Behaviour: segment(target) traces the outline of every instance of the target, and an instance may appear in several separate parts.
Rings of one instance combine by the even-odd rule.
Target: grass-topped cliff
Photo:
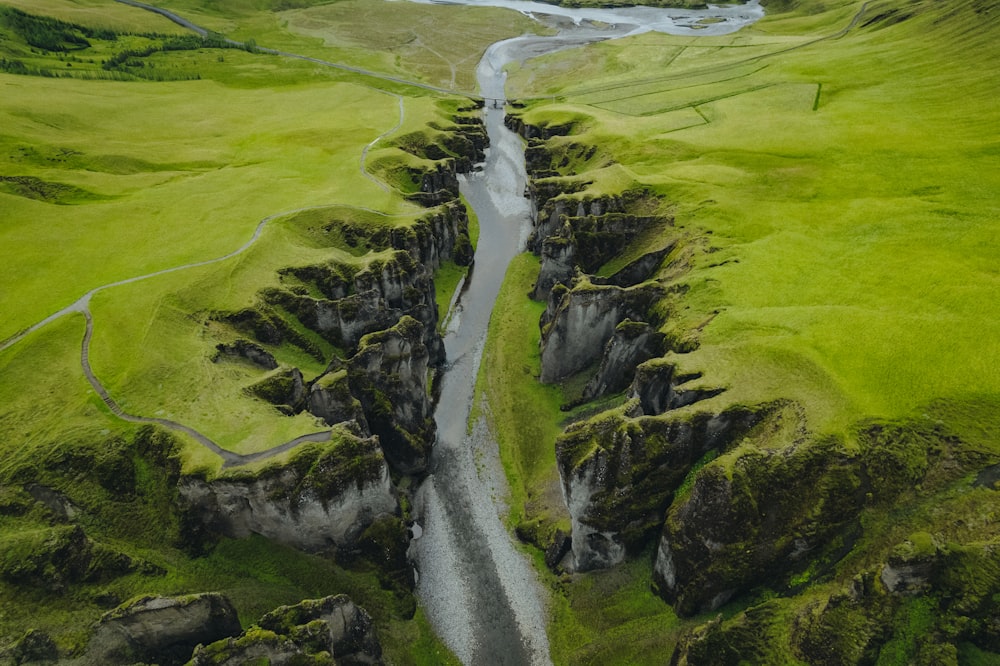
[[[212,590],[231,598],[245,627],[278,605],[345,592],[373,615],[389,658],[402,664],[449,659],[415,605],[405,551],[405,518],[382,451],[368,429],[392,431],[392,410],[419,403],[399,441],[427,447],[428,367],[441,361],[437,301],[447,302],[469,263],[475,234],[458,199],[454,175],[480,156],[485,139],[471,100],[320,64],[260,53],[254,42],[444,88],[471,87],[473,66],[499,24],[475,21],[480,34],[422,65],[397,51],[410,38],[334,49],[292,27],[311,4],[162,3],[213,31],[205,39],[155,14],[108,0],[22,2],[0,3],[0,208],[3,212],[0,341],[0,427],[0,653],[32,628],[49,635],[62,656],[81,654],[92,625],[104,612],[139,595],[181,595]],[[273,530],[306,534],[309,508],[348,516],[342,544],[320,519],[313,544],[263,534],[260,507],[276,508]],[[232,502],[234,486],[256,513],[247,522],[219,523],[210,515],[216,503]],[[439,40],[438,8],[413,6],[421,17],[411,28],[429,44]],[[20,338],[20,332],[105,285],[78,308]],[[162,423],[182,424],[238,457],[220,457],[190,434]],[[321,435],[272,458],[254,457],[296,437]],[[527,20],[502,14],[511,35],[521,32]],[[119,418],[116,412],[162,422],[157,428]],[[109,396],[103,400],[85,374],[88,367]]]
[[[1000,460],[1000,357],[995,260],[997,249],[996,98],[996,8],[987,2],[952,4],[887,2],[770,3],[765,20],[728,37],[690,38],[648,34],[540,58],[512,70],[509,95],[522,101],[515,124],[527,137],[536,194],[573,229],[553,227],[556,240],[539,244],[543,273],[565,259],[561,245],[576,243],[577,265],[595,224],[611,229],[608,204],[623,193],[640,192],[663,203],[657,222],[634,236],[626,251],[592,272],[609,277],[647,252],[673,248],[650,278],[665,295],[644,314],[663,336],[663,360],[647,362],[629,390],[580,405],[579,396],[601,361],[557,386],[536,386],[547,359],[524,344],[545,339],[550,320],[543,315],[540,334],[522,333],[543,314],[544,305],[523,299],[538,271],[527,259],[511,273],[510,314],[494,323],[492,357],[510,369],[485,381],[521,504],[513,517],[527,537],[545,544],[571,525],[558,492],[557,452],[566,489],[577,491],[592,470],[606,487],[590,497],[583,520],[588,529],[612,530],[635,557],[613,573],[583,574],[561,580],[566,606],[555,623],[560,659],[575,663],[654,663],[672,652],[677,663],[956,663],[974,663],[996,649],[989,597],[1000,589],[993,561],[998,531],[989,516],[997,500],[986,469]],[[696,437],[702,420],[743,408],[762,410],[760,420],[731,440]],[[688,621],[640,590],[613,608],[592,591],[631,580],[637,591],[647,587],[651,559],[657,564],[656,588]],[[579,280],[548,300],[564,309],[591,287]],[[901,567],[917,574],[904,585],[896,577]],[[576,421],[552,448],[553,433]],[[644,538],[627,529],[647,525]]]

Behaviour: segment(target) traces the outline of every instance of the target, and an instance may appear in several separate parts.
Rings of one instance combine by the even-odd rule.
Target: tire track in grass
[[[156,424],[187,435],[199,444],[222,458],[224,467],[241,465],[274,457],[306,442],[325,442],[332,438],[332,430],[326,430],[305,434],[265,450],[251,454],[239,454],[225,449],[199,431],[181,423],[167,419],[136,415],[125,411],[111,395],[93,371],[90,361],[90,350],[94,329],[94,321],[90,306],[91,299],[96,294],[104,290],[135,283],[163,275],[222,262],[240,255],[250,249],[260,238],[267,224],[275,219],[307,211],[329,208],[335,206],[363,211],[388,217],[411,217],[409,213],[389,214],[364,207],[334,204],[304,207],[271,215],[260,221],[250,239],[239,248],[223,256],[173,267],[99,286],[89,291],[73,303],[31,326],[26,328],[0,343],[0,352],[12,347],[32,333],[69,314],[78,313],[84,316],[86,323],[85,332],[81,347],[81,368],[89,383],[111,412],[126,422]]]

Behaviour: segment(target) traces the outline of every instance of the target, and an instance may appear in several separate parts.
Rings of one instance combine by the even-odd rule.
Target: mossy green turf
[[[166,0],[158,5],[177,12],[204,26],[241,41],[253,39],[257,44],[360,67],[385,74],[404,77],[438,87],[471,93],[478,91],[474,71],[483,51],[502,34],[512,36],[539,30],[539,24],[519,13],[499,9],[413,4],[402,7],[397,3],[360,0],[249,3],[239,0],[207,4],[194,0]]]
[[[582,195],[597,196],[645,186],[672,203],[676,226],[641,238],[627,251],[630,257],[662,247],[666,237],[681,236],[690,269],[680,279],[687,291],[661,308],[669,340],[698,343],[694,352],[668,355],[681,371],[703,373],[700,384],[728,389],[700,410],[790,397],[802,405],[809,432],[835,434],[851,443],[862,419],[915,419],[960,436],[965,454],[993,461],[1000,453],[1000,272],[1000,173],[997,169],[1000,117],[996,7],[989,3],[873,2],[845,2],[785,4],[784,14],[773,2],[765,20],[728,37],[692,38],[648,34],[548,56],[510,67],[510,96],[524,100],[523,120],[534,125],[574,125],[570,135],[546,142],[567,177],[588,184]],[[993,537],[994,490],[969,490],[967,477],[960,481],[924,480],[924,487],[903,495],[888,514],[883,506],[863,513],[864,536],[832,574],[767,612],[778,624],[843,590],[856,572],[880,566],[896,546],[918,531],[958,545]],[[611,639],[564,637],[560,627],[585,625],[595,610],[576,603],[580,581],[570,579],[556,596],[552,647],[561,662],[584,663],[601,653],[600,663],[635,663],[615,648],[660,639],[668,650],[679,635],[668,618],[648,626],[631,622]],[[927,611],[920,605],[894,610],[880,663],[905,663],[914,656]],[[761,663],[796,663],[780,638],[754,656]],[[483,371],[513,378],[514,392],[526,392],[535,378],[485,363]],[[727,619],[774,594],[764,588],[725,609]],[[538,401],[529,413],[555,427],[565,416]],[[548,444],[521,442],[500,425],[500,442],[531,448]],[[545,485],[519,479],[521,497],[542,493]],[[987,658],[976,647],[959,645],[962,659]],[[596,153],[575,150],[574,144],[597,146]],[[705,617],[679,623],[688,628],[711,619]],[[624,259],[600,270],[609,275]]]
[[[106,75],[101,62],[123,49],[163,42],[167,37],[90,38],[91,46],[63,54],[33,50],[13,32],[1,30],[0,54],[59,78],[0,74],[0,259],[0,339],[6,339],[101,285],[227,254],[247,243],[260,221],[274,215],[253,247],[231,259],[104,290],[90,303],[95,325],[90,357],[95,373],[127,411],[175,418],[238,452],[261,450],[324,426],[307,417],[288,418],[243,391],[263,373],[242,361],[211,362],[215,343],[233,334],[210,315],[253,305],[258,290],[277,283],[280,267],[334,261],[362,266],[379,255],[320,228],[336,219],[367,227],[408,225],[425,211],[363,175],[363,169],[383,177],[407,157],[387,143],[393,136],[447,126],[463,100],[429,96],[427,91],[301,61],[231,49],[206,48],[153,53],[142,58],[144,69],[197,80],[167,82],[88,80]],[[246,625],[275,605],[345,591],[374,615],[390,659],[396,663],[455,663],[420,614],[406,621],[405,603],[381,588],[375,573],[358,572],[257,539],[221,542],[207,557],[192,558],[164,537],[177,517],[155,514],[172,504],[168,496],[127,501],[87,501],[86,535],[167,570],[166,576],[138,572],[102,585],[75,584],[59,595],[0,582],[0,644],[7,645],[30,626],[48,630],[64,649],[80,643],[102,610],[98,598],[125,599],[139,593],[174,594],[215,589],[232,596]],[[0,352],[0,484],[13,484],[56,459],[51,476],[36,479],[78,497],[90,497],[88,470],[64,451],[100,450],[111,438],[132,439],[138,428],[114,417],[88,384],[79,365],[84,316],[70,313]],[[10,2],[21,10],[118,32],[180,34],[176,25],[160,17],[107,0]],[[255,42],[281,36],[275,45],[337,61],[335,51],[280,30],[270,6],[231,3],[216,10],[217,30],[240,23],[274,25]],[[459,79],[468,82],[492,24],[469,16],[462,25],[479,31],[477,39],[450,45]],[[185,439],[177,455],[183,470],[215,474],[221,461],[214,454]],[[272,350],[279,361],[315,377],[326,364],[287,344]],[[4,517],[0,530],[14,533],[37,527],[29,518]],[[447,270],[438,297],[447,303],[460,271]],[[309,340],[327,354],[338,351],[315,335]],[[385,133],[364,163],[361,150]],[[419,78],[402,62],[392,72]],[[139,485],[154,485],[144,464]],[[394,56],[372,54],[375,62]],[[439,31],[425,22],[421,30]]]
[[[224,255],[246,243],[263,217],[333,203],[345,206],[330,214],[367,223],[405,224],[421,211],[362,175],[363,168],[383,176],[411,157],[382,140],[362,164],[362,149],[386,131],[395,136],[426,131],[429,120],[443,128],[460,103],[431,98],[415,88],[415,97],[398,98],[363,84],[381,82],[300,61],[228,49],[158,52],[143,60],[203,77],[199,82],[98,81],[2,75],[0,143],[5,147],[0,176],[33,180],[94,194],[90,200],[54,201],[28,196],[12,180],[0,184],[6,223],[0,234],[3,251],[0,339],[5,339],[103,284]],[[280,266],[333,260],[357,263],[355,247],[331,248],[331,237],[309,236],[309,216],[328,214],[320,210],[270,222],[256,245],[234,259],[105,290],[94,299],[95,334],[91,351],[93,369],[122,407],[133,413],[172,418],[198,429],[224,446],[243,453],[261,450],[322,427],[309,417],[283,418],[271,407],[243,395],[253,373],[245,364],[212,364],[211,312],[251,306],[259,289],[275,283]],[[47,421],[71,423],[77,415],[58,418],[34,409],[26,387],[38,382],[28,363],[3,373],[3,391],[11,396],[3,428],[9,433],[49,429]],[[60,20],[78,19],[99,26],[99,14],[70,3],[47,2],[40,9]],[[74,54],[96,73],[102,68],[86,61],[131,46],[121,37],[118,41],[91,39],[92,47]],[[277,351],[279,360],[318,375],[324,365],[290,346]],[[31,338],[2,353],[3,358],[30,357]],[[34,67],[57,67],[63,62],[39,51],[31,54]],[[215,457],[193,446],[188,452],[193,465],[201,468]],[[461,271],[450,270],[438,291],[455,287]],[[149,29],[148,13],[134,9],[138,28]],[[326,353],[333,349],[312,333],[300,331]],[[351,205],[381,210],[391,217],[362,213]],[[87,385],[80,385],[80,404],[89,404]],[[12,35],[7,47],[23,52]],[[478,55],[459,69],[471,71]],[[243,18],[257,15],[244,5]]]
[[[996,22],[986,2],[944,8],[928,2],[906,5],[907,21],[866,24],[899,3],[872,3],[847,35],[816,41],[848,26],[862,3],[839,2],[823,12],[776,15],[730,37],[699,40],[650,34],[532,61],[512,75],[513,97],[558,92],[559,101],[530,103],[526,122],[577,120],[577,135],[565,139],[598,145],[599,154],[580,167],[595,193],[618,190],[622,181],[649,186],[674,203],[678,226],[711,232],[711,250],[700,257],[685,281],[692,287],[670,327],[686,331],[712,318],[699,336],[700,350],[676,359],[687,370],[705,372],[705,380],[729,388],[719,403],[793,396],[806,404],[813,428],[838,430],[862,416],[900,417],[925,414],[948,421],[966,417],[945,406],[978,405],[973,421],[991,420],[1000,401],[1000,322],[997,309],[1000,281],[994,260],[1000,247],[1000,173],[996,169],[998,138]],[[588,75],[568,81],[559,72],[583,69]]]

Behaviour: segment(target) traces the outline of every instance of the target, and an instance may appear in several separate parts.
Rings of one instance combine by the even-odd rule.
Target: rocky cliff
[[[623,560],[628,549],[640,546],[660,528],[667,507],[693,467],[708,454],[723,451],[765,417],[766,410],[734,409],[718,415],[706,411],[660,417],[631,417],[618,410],[569,427],[557,440],[556,449],[564,497],[572,519],[572,548],[570,558],[562,563],[567,569],[579,571],[613,566]]]
[[[382,651],[370,615],[343,594],[320,599],[306,600],[291,606],[282,606],[264,615],[257,624],[237,636],[201,646],[195,650],[189,666],[233,665],[252,663],[285,664],[336,664],[356,666],[382,664]]]
[[[143,597],[132,601],[104,615],[94,629],[82,662],[93,664],[156,663],[165,666],[186,663],[196,645],[241,633],[241,627],[233,604],[223,595],[208,593],[177,597]]]
[[[210,480],[193,476],[182,477],[178,485],[181,510],[198,521],[210,532],[237,538],[257,534],[306,551],[335,553],[341,550],[353,548],[358,538],[368,526],[378,518],[399,511],[396,495],[382,451],[376,439],[358,437],[338,428],[330,443],[302,445],[283,463],[269,463],[259,470],[236,469],[227,471]]]
[[[386,457],[396,469],[409,474],[422,472],[426,467],[428,454],[435,435],[427,374],[432,356],[423,341],[425,330],[418,321],[407,316],[402,318],[394,327],[364,337],[361,341],[358,353],[349,360],[349,380],[353,393],[359,397],[372,430],[378,437]]]
[[[333,261],[286,267],[279,271],[280,286],[262,290],[257,306],[233,313],[216,313],[215,319],[234,331],[234,341],[218,343],[215,360],[244,359],[270,372],[246,388],[249,394],[270,403],[287,415],[309,412],[331,425],[352,422],[363,435],[377,434],[392,468],[402,474],[422,473],[435,434],[430,408],[431,370],[445,360],[443,344],[439,332],[433,273],[446,260],[465,266],[473,259],[466,210],[459,202],[451,201],[411,222],[364,226],[334,223],[321,227],[322,233],[333,233],[351,248],[369,251],[357,262]],[[325,373],[307,378],[297,367],[280,366],[270,350],[283,344],[292,344],[327,364]],[[324,354],[302,329],[314,332],[335,348],[334,355]]]
[[[541,320],[541,381],[546,384],[560,381],[606,358],[613,352],[620,360],[639,360],[641,353],[621,353],[621,343],[613,349],[606,348],[617,331],[620,340],[628,339],[635,328],[627,325],[619,330],[621,324],[628,319],[634,323],[646,316],[651,304],[661,292],[657,284],[647,283],[627,289],[612,285],[596,285],[584,277],[574,281],[571,289],[561,288],[552,291],[546,311]],[[611,373],[624,374],[629,371],[621,367],[612,368],[611,361],[606,361],[604,375],[608,377]]]

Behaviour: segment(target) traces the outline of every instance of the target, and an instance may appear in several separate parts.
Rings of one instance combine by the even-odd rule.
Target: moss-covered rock
[[[654,573],[658,591],[683,616],[716,609],[739,591],[766,581],[774,581],[804,568],[807,561],[823,560],[824,549],[830,549],[829,558],[844,554],[835,537],[850,542],[850,533],[857,530],[857,517],[866,497],[860,459],[846,450],[841,442],[831,438],[794,442],[781,449],[761,449],[747,442],[705,466],[696,477],[690,493],[671,506],[661,537]]]
[[[581,570],[613,566],[625,556],[626,548],[638,546],[662,525],[664,512],[692,466],[710,450],[724,450],[764,416],[767,409],[733,409],[723,414],[697,413],[683,416],[630,418],[619,412],[612,412],[572,426],[557,440],[556,450],[563,490],[572,520],[572,569]]]
[[[352,392],[359,397],[371,429],[379,438],[387,459],[394,468],[404,473],[418,473],[425,469],[430,448],[434,443],[435,433],[428,381],[429,352],[423,342],[424,330],[419,321],[404,316],[396,325],[383,331],[366,336],[360,341],[358,353],[349,360],[349,376]]]
[[[165,665],[186,663],[195,646],[238,634],[242,630],[235,609],[227,598],[218,594],[207,593],[177,597],[142,597],[131,601],[104,615],[96,626],[85,655],[86,663],[119,664],[141,662]]]
[[[210,666],[256,663],[283,664],[306,666],[331,666],[335,664],[381,664],[381,648],[368,613],[356,605],[344,594],[306,601],[291,606],[282,606],[266,614],[254,625],[238,636],[199,646],[194,652],[189,666]]]
[[[353,549],[358,537],[378,517],[397,512],[398,505],[383,454],[376,438],[361,438],[341,429],[336,431],[330,443],[301,445],[284,463],[269,463],[258,469],[240,469],[227,471],[212,480],[194,476],[186,477],[179,482],[181,508],[188,515],[191,526],[213,533],[240,538],[255,533],[307,551]]]
[[[63,592],[72,584],[84,582],[102,582],[127,574],[141,565],[128,556],[106,545],[95,542],[88,538],[81,527],[75,524],[30,530],[25,530],[6,535],[0,545],[0,578],[14,584],[46,589],[53,592]]]

